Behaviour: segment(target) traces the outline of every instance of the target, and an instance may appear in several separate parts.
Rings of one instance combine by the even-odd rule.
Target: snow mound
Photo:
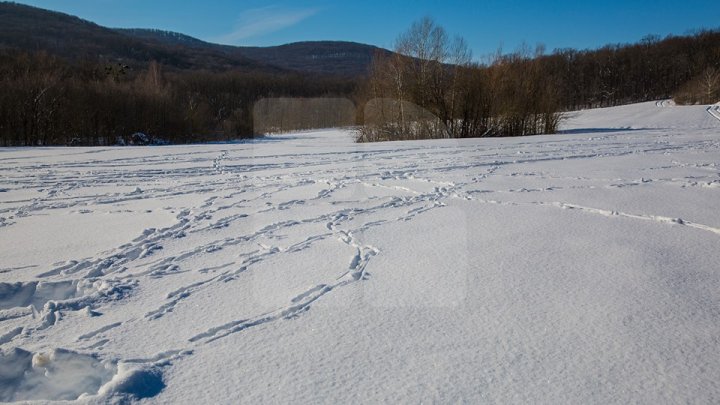
[[[156,366],[142,366],[134,364],[120,363],[118,366],[117,373],[109,382],[101,387],[98,392],[99,396],[103,397],[114,396],[129,396],[137,399],[150,398],[160,393],[165,386],[160,368]]]
[[[162,366],[168,365],[168,361],[147,364],[127,362],[118,362],[102,360],[95,355],[79,353],[62,349],[55,349],[47,353],[34,353],[18,348],[0,352],[0,402],[35,401],[71,401],[82,399],[101,401],[109,401],[111,397],[121,400],[150,398],[158,394],[165,386],[163,381]]]
[[[70,281],[50,282],[34,282],[0,283],[0,310],[18,307],[23,307],[32,306],[37,309],[41,309],[48,301],[64,301],[80,297],[91,295],[98,292],[107,292],[113,289],[108,282],[101,281],[93,282],[89,280],[74,280]]]
[[[41,319],[41,328],[46,328],[53,325],[61,319],[61,311],[76,311],[85,310],[87,314],[92,315],[91,308],[100,303],[123,298],[133,287],[134,283],[100,280],[81,279],[53,282],[46,281],[32,282],[0,283],[0,321],[30,315]]]
[[[60,349],[56,349],[49,353],[33,353],[16,348],[5,352],[0,352],[0,401],[7,402],[17,401],[46,400],[56,401],[63,400],[76,400],[83,396],[97,394],[101,387],[112,379],[117,372],[117,368],[114,364],[99,360],[96,356],[82,354]]]

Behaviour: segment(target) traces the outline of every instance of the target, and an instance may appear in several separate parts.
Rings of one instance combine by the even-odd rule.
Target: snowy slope
[[[717,128],[720,118],[717,114],[718,105],[710,106],[677,106],[670,100],[642,103],[631,105],[589,110],[565,114],[568,119],[564,126],[566,131],[579,131],[617,129],[631,129],[635,130],[648,129],[708,129]]]
[[[677,107],[662,102],[572,113],[560,135],[516,138],[353,144],[349,132],[333,130],[301,133],[241,144],[92,149],[74,148],[4,149],[0,157],[0,401],[77,399],[92,403],[128,399],[151,403],[366,402],[581,403],[676,402],[717,403],[720,399],[720,123],[703,106]]]

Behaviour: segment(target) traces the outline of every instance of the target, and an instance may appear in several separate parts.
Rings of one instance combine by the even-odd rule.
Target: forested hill
[[[238,55],[229,55],[208,49],[194,49],[190,52],[178,47],[167,46],[133,37],[79,18],[65,14],[13,3],[0,3],[0,47],[30,51],[43,51],[70,60],[84,60],[108,62],[122,62],[133,67],[146,66],[149,61],[155,60],[167,67],[179,69],[205,69],[216,70],[234,68],[251,69],[269,69],[260,63]]]
[[[198,70],[223,71],[231,69],[256,70],[271,72],[290,70],[301,72],[354,76],[365,74],[371,62],[373,54],[380,49],[373,46],[341,41],[306,42],[270,47],[239,47],[211,44],[182,34],[150,29],[112,29],[66,14],[9,2],[0,2],[0,48],[18,49],[28,51],[43,51],[70,60],[98,60],[105,62],[121,62],[134,67],[144,68],[152,61],[157,61],[167,68],[181,70]]]
[[[388,50],[369,45],[344,41],[320,41],[300,42],[268,47],[241,47],[213,44],[179,33],[150,29],[115,29],[116,32],[141,40],[146,43],[159,44],[171,47],[181,47],[191,53],[197,51],[218,52],[229,57],[248,58],[263,64],[300,72],[340,75],[349,77],[365,75],[376,53],[390,54]]]

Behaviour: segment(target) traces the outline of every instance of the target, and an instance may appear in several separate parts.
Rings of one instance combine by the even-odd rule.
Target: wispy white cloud
[[[289,9],[277,6],[268,6],[247,10],[239,17],[232,32],[213,39],[216,42],[235,45],[247,39],[278,31],[296,24],[318,13],[320,10],[316,8],[296,9]]]

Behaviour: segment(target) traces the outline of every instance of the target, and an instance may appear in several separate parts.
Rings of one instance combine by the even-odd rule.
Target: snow
[[[561,134],[534,137],[353,144],[351,132],[339,130],[312,131],[235,144],[101,148],[11,148],[0,151],[0,402],[29,400],[92,403],[129,400],[146,403],[367,402],[581,403],[674,402],[717,403],[720,399],[720,205],[720,123],[710,106],[676,106],[666,101],[570,113]]]

